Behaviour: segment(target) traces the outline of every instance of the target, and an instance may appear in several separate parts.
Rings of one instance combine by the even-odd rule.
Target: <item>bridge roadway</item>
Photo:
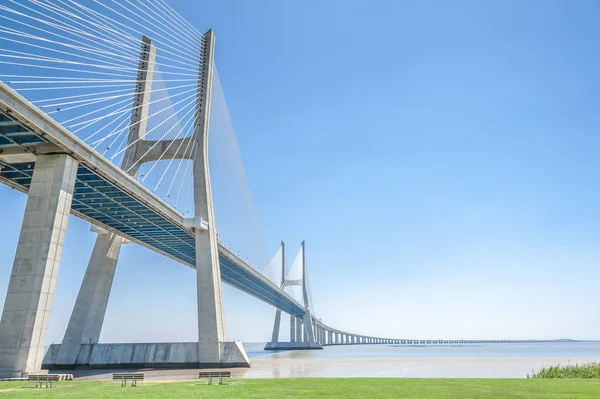
[[[28,192],[35,164],[36,155],[67,153],[79,161],[71,213],[100,227],[116,232],[127,239],[173,259],[190,267],[195,268],[195,244],[193,231],[184,225],[184,217],[161,199],[66,129],[47,114],[4,83],[0,81],[0,182],[23,192]],[[303,306],[220,242],[219,257],[222,280],[227,283],[295,317],[303,317],[305,310]],[[318,341],[325,345],[369,343],[394,344],[433,344],[511,342],[529,342],[525,341],[487,341],[403,340],[362,336],[331,328],[314,319],[313,324]]]

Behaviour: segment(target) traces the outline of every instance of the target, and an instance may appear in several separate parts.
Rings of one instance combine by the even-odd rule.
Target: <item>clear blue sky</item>
[[[217,40],[216,62],[269,250],[274,253],[281,239],[288,243],[289,262],[302,239],[307,240],[307,257],[314,300],[319,316],[332,326],[372,335],[424,338],[561,338],[600,339],[600,188],[600,102],[599,3],[595,1],[276,1],[171,1],[199,30],[214,28]],[[131,243],[122,250],[102,337],[105,342],[134,341],[190,341],[196,338],[194,271]],[[95,239],[86,222],[70,218],[48,340],[60,342]],[[228,337],[248,341],[268,340],[275,310],[226,285],[224,290]],[[2,185],[0,191],[3,227],[0,231],[0,301],[4,299],[26,198]],[[148,306],[141,312],[117,307],[123,303]]]

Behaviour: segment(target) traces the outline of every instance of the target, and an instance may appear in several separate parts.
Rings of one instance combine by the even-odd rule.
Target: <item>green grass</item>
[[[554,366],[546,367],[536,372],[534,372],[531,378],[583,378],[587,379],[594,378],[600,378],[600,363],[590,363],[588,364],[579,364],[564,366]]]
[[[198,381],[191,381],[164,383],[146,381],[135,387],[120,387],[120,382],[104,381],[78,381],[60,382],[50,389],[35,389],[33,384],[25,382],[0,382],[0,398],[62,398],[69,399],[92,398],[96,399],[131,398],[240,398],[280,399],[297,398],[305,399],[318,398],[370,399],[383,398],[397,399],[408,398],[413,399],[496,398],[549,399],[566,398],[571,399],[600,397],[600,380],[579,379],[561,380],[539,379],[370,379],[363,378],[338,379],[255,379],[233,380],[222,386],[215,385],[209,386]]]

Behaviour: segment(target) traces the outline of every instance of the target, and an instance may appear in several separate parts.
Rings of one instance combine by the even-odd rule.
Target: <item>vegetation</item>
[[[88,398],[101,399],[124,398],[238,398],[242,399],[257,398],[264,399],[299,398],[303,399],[320,398],[371,399],[383,398],[388,399],[450,399],[459,398],[488,399],[492,398],[513,399],[567,399],[598,398],[600,391],[600,380],[489,379],[383,379],[349,378],[329,379],[325,378],[311,379],[255,379],[233,380],[222,386],[217,385],[207,386],[206,382],[194,381],[168,382],[141,381],[137,387],[120,387],[120,382],[106,381],[72,381],[56,383],[55,387],[50,389],[36,389],[33,384],[25,382],[0,382],[0,398],[24,398],[73,399]]]
[[[583,378],[587,379],[594,378],[600,378],[600,363],[591,363],[587,364],[579,364],[563,366],[554,366],[546,367],[532,374],[531,378]]]

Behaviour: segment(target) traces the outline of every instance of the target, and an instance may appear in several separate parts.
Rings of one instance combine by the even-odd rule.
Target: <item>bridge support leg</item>
[[[290,342],[295,343],[296,341],[296,326],[295,324],[296,320],[295,316],[291,315],[290,316]]]
[[[223,296],[221,290],[221,272],[217,242],[217,236],[208,162],[208,132],[214,63],[214,34],[211,30],[204,34],[200,59],[200,69],[198,79],[198,95],[196,101],[196,123],[192,140],[196,148],[193,160],[194,207],[196,247],[196,285],[198,305],[198,364],[200,368],[215,367],[250,367],[250,362],[240,342],[226,342],[225,329],[225,318],[223,308]]]
[[[40,371],[45,348],[45,342],[62,252],[77,171],[78,162],[66,154],[37,156],[16,253],[2,315],[0,322],[0,377],[21,377],[32,371]]]
[[[303,329],[303,324],[302,319],[297,317],[296,320],[296,342],[304,342]]]
[[[112,286],[118,258],[123,240],[120,236],[104,231],[99,231],[83,281],[61,345],[56,356],[55,365],[71,366],[75,364],[82,344],[98,344]]]
[[[271,350],[280,349],[278,344],[281,322],[281,309],[276,309],[274,324],[271,342],[267,343],[265,350]],[[280,286],[283,290],[285,282],[285,245],[282,241],[280,250],[281,254],[281,282]],[[293,325],[290,328],[290,335],[293,331]],[[293,316],[290,316],[290,320],[293,321],[294,320]],[[291,337],[290,342],[294,342]]]

